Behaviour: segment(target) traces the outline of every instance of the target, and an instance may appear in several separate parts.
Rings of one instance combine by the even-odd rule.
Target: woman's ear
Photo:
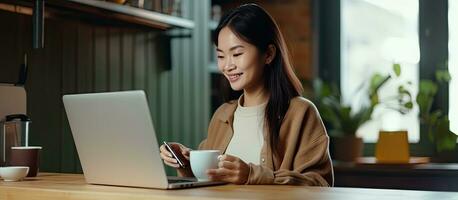
[[[270,64],[275,57],[276,55],[276,49],[275,45],[271,44],[267,47],[266,55],[265,64]]]

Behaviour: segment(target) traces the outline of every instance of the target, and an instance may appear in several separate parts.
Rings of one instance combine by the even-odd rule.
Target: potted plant
[[[326,84],[319,80],[314,81],[314,89],[315,93],[312,99],[316,105],[325,123],[330,131],[329,132],[332,138],[334,150],[332,153],[335,160],[352,161],[361,156],[363,147],[363,143],[362,139],[356,136],[356,132],[360,126],[369,120],[376,106],[380,104],[386,104],[388,108],[394,109],[404,114],[413,108],[412,97],[409,91],[402,85],[398,87],[397,95],[394,98],[382,100],[379,97],[379,91],[388,81],[401,75],[401,68],[399,64],[393,64],[393,75],[383,75],[379,73],[374,74],[370,79],[369,83],[363,83],[360,88],[365,88],[367,95],[364,96],[369,103],[357,110],[353,109],[350,105],[347,105],[342,102],[342,97],[337,87]]]
[[[421,80],[418,94],[416,100],[420,110],[420,121],[422,129],[426,130],[428,135],[429,140],[433,143],[437,155],[439,155],[439,161],[449,160],[451,159],[458,160],[457,156],[450,158],[443,158],[443,155],[455,149],[458,136],[454,133],[449,130],[449,122],[448,115],[444,113],[441,109],[432,110],[434,99],[437,94],[439,86],[443,84],[447,84],[451,79],[450,75],[447,70],[438,70],[435,74],[435,80]]]

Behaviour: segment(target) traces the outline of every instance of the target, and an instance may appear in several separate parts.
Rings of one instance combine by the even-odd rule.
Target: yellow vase
[[[410,155],[408,139],[408,135],[407,131],[380,131],[378,140],[376,145],[375,154],[376,159],[378,164],[379,163],[396,164],[409,163]]]

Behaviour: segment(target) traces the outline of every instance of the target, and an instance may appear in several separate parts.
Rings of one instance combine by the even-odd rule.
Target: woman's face
[[[237,91],[242,90],[256,89],[263,85],[263,74],[265,63],[265,56],[261,54],[257,48],[253,45],[244,41],[236,36],[229,27],[225,27],[219,32],[218,39],[217,54],[218,58],[217,61],[219,69],[229,81],[232,89]]]

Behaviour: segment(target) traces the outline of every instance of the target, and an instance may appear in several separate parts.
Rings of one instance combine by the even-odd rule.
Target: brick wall
[[[313,57],[312,18],[312,0],[279,0],[257,1],[248,1],[239,0],[230,2],[224,1],[215,1],[215,3],[221,4],[224,12],[230,9],[245,3],[255,3],[261,6],[269,12],[276,21],[280,28],[284,36],[291,54],[293,63],[296,73],[300,79],[306,80],[310,80],[315,77],[312,62]]]

